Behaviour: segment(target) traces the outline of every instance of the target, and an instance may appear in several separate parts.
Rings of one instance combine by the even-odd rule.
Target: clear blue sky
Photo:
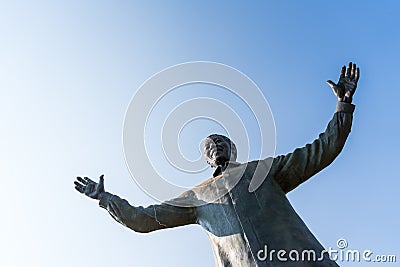
[[[122,125],[126,109],[133,94],[147,78],[166,67],[187,61],[206,60],[227,64],[245,73],[260,87],[269,103],[275,119],[277,137],[276,154],[286,153],[313,140],[323,130],[333,114],[336,101],[325,80],[337,80],[341,66],[349,61],[355,61],[361,67],[361,77],[354,101],[356,105],[353,128],[343,152],[332,165],[288,195],[292,204],[316,236],[325,247],[335,247],[337,239],[345,237],[352,249],[370,249],[379,254],[396,254],[399,261],[398,234],[399,217],[398,212],[400,178],[398,170],[399,130],[399,90],[400,4],[396,1],[266,1],[262,3],[239,3],[228,1],[136,1],[1,1],[0,7],[0,199],[2,206],[0,225],[0,266],[139,266],[213,266],[212,252],[205,234],[198,225],[160,231],[145,235],[135,233],[117,223],[93,201],[78,194],[73,188],[73,180],[79,174],[95,178],[103,172],[106,176],[106,189],[128,199],[131,204],[144,206],[154,203],[132,180],[125,164],[122,145]],[[366,266],[362,264],[342,263],[342,266]],[[207,170],[204,179],[211,175],[212,170]],[[388,263],[379,266],[395,266]]]

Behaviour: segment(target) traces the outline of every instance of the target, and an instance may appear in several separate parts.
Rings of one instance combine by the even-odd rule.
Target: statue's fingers
[[[74,184],[77,186],[82,186],[83,188],[84,185],[77,181],[74,181]]]
[[[330,80],[328,80],[327,83],[331,88],[334,94],[334,95],[338,96],[337,85],[333,82]]]
[[[337,84],[336,84],[332,81],[331,80],[327,80],[326,83],[330,86],[334,93],[335,94],[337,94]]]
[[[360,70],[357,66],[357,68],[355,72],[355,78],[356,82],[358,82],[360,74]]]
[[[81,188],[77,186],[75,186],[75,188],[78,192],[83,193],[84,193],[84,190]]]
[[[333,81],[329,80],[327,80],[326,83],[333,89],[336,85]]]
[[[74,183],[75,185],[75,189],[81,193],[84,193],[84,187],[80,184],[76,182]]]
[[[347,67],[346,77],[350,77],[351,76],[352,62],[349,62],[348,69]]]
[[[346,66],[343,66],[341,70],[340,77],[340,78],[344,78],[345,76],[346,70]]]
[[[351,77],[351,79],[355,79],[356,65],[357,64],[353,64],[352,66],[351,73],[350,79]]]
[[[87,182],[88,183],[96,183],[94,181],[87,177],[84,177],[84,178]]]
[[[86,185],[87,183],[88,182],[80,177],[77,177],[77,180],[83,184]]]
[[[99,182],[97,188],[98,191],[99,189],[99,192],[104,190],[104,175],[102,174],[99,178]]]

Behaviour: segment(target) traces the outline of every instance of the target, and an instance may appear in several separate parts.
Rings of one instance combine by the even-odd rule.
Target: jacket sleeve
[[[101,198],[99,203],[100,207],[105,208],[116,221],[136,232],[146,233],[157,230],[192,224],[196,223],[195,207],[183,207],[175,206],[165,203],[157,205],[151,205],[145,208],[141,206],[137,207],[130,205],[128,201],[110,193],[105,193],[105,195]]]
[[[353,114],[355,106],[351,104],[343,102],[338,102],[335,113],[332,119],[329,123],[324,133],[321,133],[317,139],[303,147],[295,149],[292,153],[276,157],[273,161],[274,169],[273,177],[277,182],[285,193],[289,192],[326,167],[339,155],[351,130]]]

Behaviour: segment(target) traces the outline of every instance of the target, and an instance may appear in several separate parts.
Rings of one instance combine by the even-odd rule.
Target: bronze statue
[[[157,230],[191,224],[199,224],[206,230],[213,248],[216,266],[338,266],[324,249],[294,210],[286,197],[286,194],[330,164],[340,153],[351,130],[352,116],[355,107],[351,102],[358,83],[360,72],[356,65],[350,62],[347,68],[343,65],[338,83],[327,81],[338,99],[335,113],[324,133],[311,143],[288,154],[249,162],[245,164],[235,162],[237,153],[234,143],[227,137],[220,135],[210,135],[205,141],[204,154],[208,163],[216,169],[212,177],[199,186],[187,191],[177,198],[158,205],[152,205],[146,208],[132,206],[126,200],[105,191],[103,174],[97,183],[86,177],[77,177],[75,187],[79,192],[99,201],[99,205],[107,210],[115,220],[137,232],[145,233]],[[242,173],[239,182],[224,195],[215,201],[203,205],[183,206],[173,205],[174,202],[189,203],[204,201],[207,195],[211,194],[237,173]],[[262,174],[265,178],[260,187],[253,192],[248,192],[249,184],[255,173],[256,167],[266,171]],[[218,184],[218,186],[206,186]]]

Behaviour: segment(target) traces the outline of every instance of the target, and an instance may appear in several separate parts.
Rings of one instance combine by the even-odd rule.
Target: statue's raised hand
[[[332,89],[334,93],[338,98],[338,101],[350,103],[352,102],[352,98],[356,90],[360,74],[360,70],[355,66],[357,65],[350,62],[346,70],[346,66],[344,66],[342,68],[339,80],[337,84],[336,84],[330,80],[327,81],[328,84]]]
[[[82,193],[91,198],[96,199],[100,199],[100,196],[105,192],[104,185],[104,175],[101,175],[99,179],[99,183],[97,183],[93,181],[87,177],[81,178],[82,177],[77,177],[77,181],[74,181],[75,187],[75,189],[81,193]]]

